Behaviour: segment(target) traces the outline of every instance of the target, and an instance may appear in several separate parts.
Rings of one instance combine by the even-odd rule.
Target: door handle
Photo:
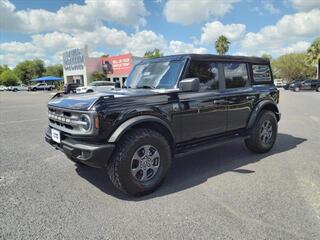
[[[246,99],[249,100],[255,100],[257,98],[254,96],[247,96]]]
[[[214,100],[213,103],[216,104],[223,104],[227,103],[227,101],[223,99],[218,99],[220,100]]]

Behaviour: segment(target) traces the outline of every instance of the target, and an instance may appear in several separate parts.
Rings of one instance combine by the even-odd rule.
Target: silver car
[[[93,81],[95,82],[91,82],[88,86],[80,87],[76,88],[76,93],[88,93],[98,91],[106,91],[114,89],[115,83],[108,81]]]

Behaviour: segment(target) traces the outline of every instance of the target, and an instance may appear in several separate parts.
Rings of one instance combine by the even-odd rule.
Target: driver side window
[[[199,78],[200,82],[200,91],[211,90],[215,90],[219,89],[219,76],[218,63],[209,61],[198,61],[192,60],[186,74],[185,78]]]

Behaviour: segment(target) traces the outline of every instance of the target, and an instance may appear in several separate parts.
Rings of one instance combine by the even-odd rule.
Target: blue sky
[[[314,0],[171,0],[98,0],[92,1],[60,0],[0,0],[0,64],[7,64],[12,67],[21,60],[32,58],[42,58],[49,64],[58,63],[61,59],[61,52],[69,48],[80,47],[87,43],[93,56],[97,56],[102,53],[115,54],[131,52],[135,55],[143,55],[144,51],[159,47],[164,54],[173,54],[190,52],[199,53],[215,53],[214,42],[220,34],[225,34],[231,42],[229,54],[253,55],[270,54],[275,57],[285,53],[305,51],[313,39],[320,36],[320,0]]]

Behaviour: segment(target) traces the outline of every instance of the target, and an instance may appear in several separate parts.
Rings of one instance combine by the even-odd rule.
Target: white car
[[[0,85],[0,91],[6,91],[7,89],[7,87],[3,85]]]
[[[29,89],[29,87],[28,86],[24,84],[21,84],[16,86],[12,86],[11,85],[10,90],[15,92],[18,91],[28,91]]]
[[[114,89],[114,83],[109,81],[95,81],[89,84],[89,85],[84,87],[80,87],[76,88],[76,93],[88,93],[98,91],[98,92],[102,91],[106,91]]]
[[[286,85],[286,81],[284,81],[281,79],[274,79],[274,82],[275,86],[279,88],[280,87],[284,87]]]

